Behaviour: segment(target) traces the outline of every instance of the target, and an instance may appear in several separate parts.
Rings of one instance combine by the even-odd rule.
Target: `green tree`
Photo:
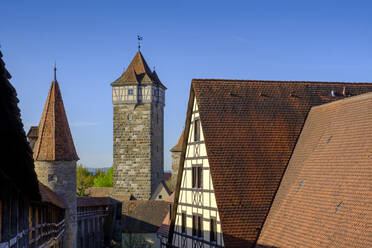
[[[92,174],[85,168],[84,168],[82,164],[78,164],[80,165],[77,165],[77,193],[79,196],[83,196],[87,195],[85,193],[86,189],[93,186],[94,182],[94,178]]]
[[[103,171],[99,170],[96,171],[96,175],[94,179],[94,187],[113,187],[113,167],[111,167],[105,174]]]

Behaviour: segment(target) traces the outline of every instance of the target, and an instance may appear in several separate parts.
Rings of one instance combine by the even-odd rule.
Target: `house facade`
[[[184,165],[179,191],[178,202],[173,240],[173,245],[177,247],[223,247],[223,239],[221,230],[220,219],[214,193],[213,182],[210,173],[210,169],[204,139],[202,124],[200,120],[198,105],[194,96],[192,107],[192,112],[189,130],[187,140],[187,145],[185,154]]]
[[[299,82],[224,80],[193,79],[191,86],[183,142],[173,208],[167,244],[170,247],[255,247],[278,188],[308,114],[312,107],[372,91],[372,84],[359,83]]]

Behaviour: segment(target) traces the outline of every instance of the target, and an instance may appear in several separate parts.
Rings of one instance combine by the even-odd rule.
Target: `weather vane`
[[[140,50],[141,46],[141,42],[143,39],[143,37],[139,35],[137,35],[138,45],[138,50]]]

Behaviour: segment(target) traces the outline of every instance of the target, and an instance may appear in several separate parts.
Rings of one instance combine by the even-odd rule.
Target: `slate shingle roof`
[[[41,161],[75,161],[79,160],[75,148],[66,115],[62,98],[58,83],[57,81],[53,81],[51,85],[47,99],[39,125],[38,138],[34,147],[34,159]]]
[[[10,181],[24,194],[35,200],[40,200],[41,198],[38,187],[38,183],[36,174],[34,170],[34,166],[32,156],[32,152],[26,137],[21,119],[21,114],[17,104],[18,104],[17,94],[15,88],[10,84],[9,80],[11,76],[5,67],[5,63],[2,59],[2,54],[0,51],[0,133],[1,140],[0,145],[0,155],[1,159],[0,168],[0,175],[4,183],[4,178]]]
[[[282,181],[259,239],[259,244],[280,247],[372,247],[372,180],[372,92],[361,95],[312,108],[307,119]]]
[[[116,86],[114,85],[136,84],[153,84],[163,88],[166,89],[166,88],[161,82],[155,70],[152,72],[149,67],[142,54],[139,50],[134,57],[130,64],[126,70],[118,79],[114,81],[111,85]]]
[[[186,123],[185,135],[188,136],[192,104],[195,95],[199,110],[202,128],[204,134],[210,169],[226,247],[249,247],[254,245],[257,239],[295,145],[299,136],[307,115],[311,107],[344,98],[343,91],[346,96],[359,94],[372,91],[372,84],[361,83],[292,82],[227,80],[193,79],[192,83]],[[175,199],[178,199],[180,181],[182,177],[178,177],[177,188]],[[181,172],[183,164],[184,150],[181,157]],[[171,233],[173,229],[175,214],[172,218]]]

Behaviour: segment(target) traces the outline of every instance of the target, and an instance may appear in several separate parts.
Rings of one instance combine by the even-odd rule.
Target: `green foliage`
[[[78,164],[80,165],[77,165],[77,194],[80,196],[84,196],[86,195],[85,192],[86,189],[93,186],[94,182],[94,178],[92,174],[85,168],[84,168],[82,164]]]
[[[96,171],[96,175],[94,179],[94,187],[113,187],[113,167],[112,167],[105,173],[102,171],[98,170]]]

